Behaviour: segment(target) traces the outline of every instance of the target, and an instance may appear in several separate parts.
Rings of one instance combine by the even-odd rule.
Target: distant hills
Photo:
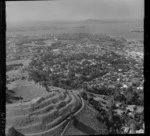
[[[136,22],[143,22],[143,20],[107,20],[93,19],[87,19],[80,22],[93,23],[123,23]]]
[[[77,23],[122,23],[129,22],[127,23],[132,22],[143,22],[143,20],[108,20],[92,19],[87,19],[83,20],[61,20],[53,21],[55,20],[51,21],[53,20],[47,20],[45,21],[39,20],[24,22],[20,22],[16,23],[12,22],[7,22],[7,27],[16,26],[25,26],[36,25],[34,24],[39,25],[55,24],[69,24],[67,23],[71,24],[74,23],[72,24]]]

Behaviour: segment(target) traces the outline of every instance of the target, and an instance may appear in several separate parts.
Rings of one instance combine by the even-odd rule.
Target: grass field
[[[44,94],[47,94],[48,93],[45,89],[44,87],[38,85],[33,83],[34,82],[30,82],[25,80],[17,80],[8,85],[8,89],[12,90],[14,92],[14,96],[18,97],[22,97],[24,99],[17,101],[15,102],[17,102],[30,100],[34,98],[38,97]]]

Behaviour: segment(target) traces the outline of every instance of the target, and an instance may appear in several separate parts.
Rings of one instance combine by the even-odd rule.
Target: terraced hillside
[[[26,136],[55,136],[53,135],[59,136],[63,130],[68,120],[65,120],[71,115],[72,115],[82,108],[82,102],[80,98],[76,95],[69,91],[63,89],[55,88],[56,89],[51,89],[50,93],[37,98],[33,99],[30,101],[19,103],[6,105],[6,112],[7,110],[6,117],[6,135],[12,135],[7,133],[10,132],[15,132],[9,131],[13,129],[13,130]],[[17,135],[18,134],[14,135],[17,136]]]
[[[143,66],[143,41],[129,41],[123,38],[115,38],[105,35],[100,35],[81,33],[77,33],[75,34],[66,34],[46,35],[42,37],[36,37],[36,39],[40,39],[40,43],[38,45],[34,36],[26,38],[22,36],[18,37],[11,37],[8,45],[7,64],[7,89],[6,102],[10,105],[7,105],[6,126],[6,132],[12,132],[16,136],[16,133],[21,133],[28,136],[48,135],[49,136],[54,135],[56,136],[69,135],[119,134],[144,133],[145,126],[144,123],[144,96],[143,87],[144,83]],[[52,87],[60,87],[53,90]],[[80,113],[77,117],[75,113]],[[44,40],[45,45],[41,44]]]

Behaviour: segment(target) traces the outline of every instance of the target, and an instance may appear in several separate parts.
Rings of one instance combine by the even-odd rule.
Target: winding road
[[[74,117],[78,115],[84,107],[85,105],[83,98],[79,95],[78,95],[81,100],[82,104],[81,108],[76,112],[65,120],[64,119],[63,124],[67,119],[68,121],[68,122],[65,127],[60,136],[64,136],[63,135],[68,127],[70,123],[74,118]],[[61,124],[62,124],[62,123],[61,122]],[[59,123],[59,125],[60,125],[60,124]],[[58,126],[57,125],[57,127],[58,127]]]
[[[82,105],[80,109],[74,113],[75,114],[69,115],[71,116],[67,118],[60,123],[54,127],[44,132],[47,133],[51,131],[56,129],[62,125],[66,122],[68,122],[63,130],[60,135],[60,136],[64,136],[63,135],[67,128],[69,124],[73,118],[74,117],[79,114],[84,107],[85,105],[84,101],[80,95],[78,94],[79,97],[82,103]],[[33,134],[26,134],[26,136],[33,136]],[[39,135],[41,134],[42,136],[43,132],[39,133],[36,134]],[[34,135],[36,135],[35,132]]]

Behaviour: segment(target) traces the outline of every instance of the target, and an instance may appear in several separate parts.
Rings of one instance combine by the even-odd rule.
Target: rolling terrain
[[[105,34],[91,34],[92,30],[84,31],[81,29],[86,29],[86,26],[81,27],[84,22],[90,30],[91,21],[93,24],[93,20],[87,20],[82,22],[76,22],[76,26],[73,24],[66,28],[65,23],[58,27],[54,27],[52,31],[51,30],[45,29],[20,30],[8,32],[7,39],[7,58],[7,69],[6,112],[6,134],[13,133],[20,135],[31,136],[45,136],[53,135],[57,136],[70,135],[81,135],[100,134],[116,134],[143,133],[144,129],[144,104],[143,85],[144,81],[143,72],[143,40],[136,38],[139,40],[127,40],[122,34],[122,28],[117,37],[112,37]],[[100,21],[94,21],[94,26],[98,25]],[[99,26],[92,31],[99,31],[103,29],[98,29]],[[82,33],[76,31],[78,28]],[[116,23],[112,24],[117,27]],[[100,24],[105,26],[105,23]],[[134,23],[130,26],[135,26]],[[57,32],[59,33],[54,33],[51,31]]]

